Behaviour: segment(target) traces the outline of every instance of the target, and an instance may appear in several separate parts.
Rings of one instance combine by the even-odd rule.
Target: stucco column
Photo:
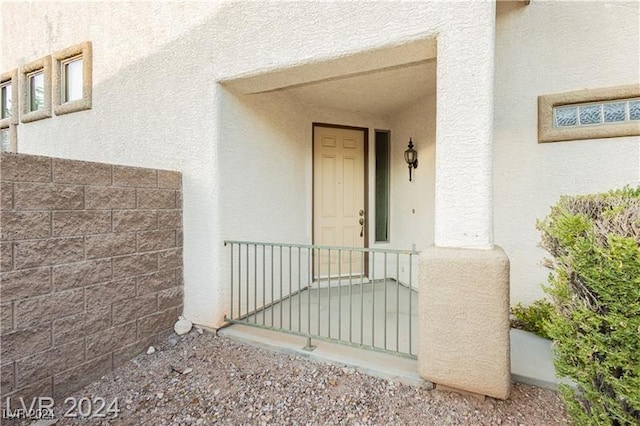
[[[422,253],[420,258],[419,339],[418,365],[421,375],[437,385],[500,398],[508,398],[510,389],[509,330],[508,312],[509,304],[509,263],[504,251],[493,245],[492,200],[492,162],[495,22],[495,3],[479,2],[468,9],[467,21],[442,31],[438,39],[435,237],[435,245]]]

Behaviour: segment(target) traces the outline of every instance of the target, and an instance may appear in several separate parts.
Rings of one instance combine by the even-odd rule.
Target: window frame
[[[51,117],[52,116],[51,99],[51,56],[49,55],[29,63],[22,66],[20,71],[21,83],[21,95],[22,101],[21,114],[21,122],[26,123]],[[31,101],[30,96],[30,75],[41,70],[42,70],[44,79],[44,108],[33,111],[30,110]]]
[[[554,108],[577,104],[598,103],[614,101],[621,101],[627,99],[640,97],[640,84],[635,84],[595,89],[589,89],[538,96],[538,142],[542,143],[618,137],[633,136],[640,136],[640,121],[603,123],[596,125],[591,125],[564,127],[556,127]]]
[[[391,229],[391,179],[392,173],[391,169],[392,163],[391,159],[392,155],[391,136],[391,130],[374,129],[374,244],[383,244],[392,242],[390,233]],[[378,133],[386,135],[387,152],[386,171],[386,203],[385,207],[386,229],[386,239],[378,240],[378,215],[379,211],[378,206],[378,174]]]
[[[0,120],[0,129],[9,128],[11,124],[17,125],[19,118],[19,101],[18,72],[17,68],[3,73],[0,77],[0,85],[4,85],[9,82],[12,87],[11,100],[12,104],[11,109],[11,116]],[[4,106],[0,105],[0,108]]]
[[[61,115],[79,111],[87,110],[92,108],[92,46],[91,42],[87,41],[53,53],[53,108],[56,115]],[[64,96],[63,91],[65,87],[64,79],[65,75],[64,68],[65,64],[76,58],[80,58],[83,60],[82,69],[83,80],[82,85],[82,98],[70,101],[64,101]]]
[[[9,144],[7,151],[1,151],[6,152],[17,153],[17,124],[11,123],[8,127],[0,128],[0,132],[8,132]]]

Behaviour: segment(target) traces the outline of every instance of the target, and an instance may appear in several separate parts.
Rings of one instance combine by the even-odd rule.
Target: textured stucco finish
[[[544,218],[562,194],[585,194],[604,191],[623,186],[640,184],[640,137],[626,137],[580,140],[558,143],[538,143],[537,132],[538,121],[537,98],[542,95],[640,84],[640,51],[637,44],[640,31],[640,2],[549,2],[533,1],[527,6],[506,2],[498,2],[496,33],[495,116],[493,159],[494,163],[494,240],[509,254],[511,265],[511,299],[513,304],[518,302],[529,303],[544,296],[541,284],[546,282],[549,270],[540,265],[546,254],[539,246],[540,234],[535,227],[536,220]]]
[[[292,68],[305,78],[327,78],[327,69],[335,75],[358,73],[434,57],[434,46],[449,57],[438,67],[437,132],[444,148],[440,176],[438,235],[442,244],[485,246],[490,242],[490,165],[482,163],[490,153],[493,25],[495,10],[494,3],[369,3],[365,14],[360,3],[167,2],[70,4],[62,2],[2,4],[2,40],[11,40],[1,54],[3,67],[14,67],[87,40],[93,42],[93,109],[18,125],[19,152],[184,171],[184,241],[185,315],[198,324],[220,326],[228,304],[228,258],[222,242],[224,238],[311,243],[311,121],[375,128],[390,129],[388,117],[371,117],[356,111],[326,110],[279,92],[242,97],[230,90],[244,82],[270,83],[269,89],[280,87]],[[477,109],[462,101],[467,96],[477,97]],[[322,22],[326,25],[309,26],[309,22]],[[215,82],[228,81],[229,89]],[[412,129],[403,129],[402,133],[413,135]]]
[[[431,247],[420,254],[420,267],[418,368],[422,377],[434,383],[461,390],[503,399],[509,398],[511,382],[509,332],[509,259],[500,247],[488,250]]]
[[[512,264],[513,301],[530,301],[541,296],[540,283],[547,279],[534,220],[543,217],[560,194],[593,192],[640,181],[640,143],[633,137],[554,144],[537,144],[537,97],[542,94],[638,83],[638,3],[604,2],[573,3],[569,2],[498,2],[493,53],[493,2],[336,2],[133,2],[75,2],[2,2],[1,72],[88,40],[93,44],[93,109],[16,125],[19,152],[184,171],[185,315],[194,321],[208,326],[220,325],[227,306],[228,258],[221,241],[227,237],[307,243],[311,242],[311,121],[391,130],[393,147],[392,196],[397,206],[392,215],[392,241],[388,247],[421,249],[429,244],[487,247],[494,241],[508,251]],[[434,57],[434,42],[437,47],[437,99],[425,99],[427,106],[386,117],[355,111],[329,110],[282,92],[244,96],[233,92],[270,90],[319,78],[332,78]],[[420,159],[416,182],[409,184],[401,157],[408,136],[417,135]],[[491,72],[495,55],[495,82]]]

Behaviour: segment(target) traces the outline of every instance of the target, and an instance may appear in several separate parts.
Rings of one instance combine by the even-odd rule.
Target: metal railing
[[[364,348],[415,358],[417,331],[417,305],[415,251],[307,245],[241,241],[224,241],[225,246],[229,247],[230,275],[230,298],[229,315],[224,316],[226,321],[294,334],[307,337],[307,349],[312,349],[311,339],[328,340]]]

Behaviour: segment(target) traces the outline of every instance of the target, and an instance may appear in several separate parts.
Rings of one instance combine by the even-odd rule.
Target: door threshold
[[[319,279],[314,277],[311,287],[314,288],[328,288],[329,286],[333,287],[355,285],[364,284],[368,284],[372,282],[368,277],[362,277],[359,275],[355,276],[337,276],[329,278],[323,277]]]

